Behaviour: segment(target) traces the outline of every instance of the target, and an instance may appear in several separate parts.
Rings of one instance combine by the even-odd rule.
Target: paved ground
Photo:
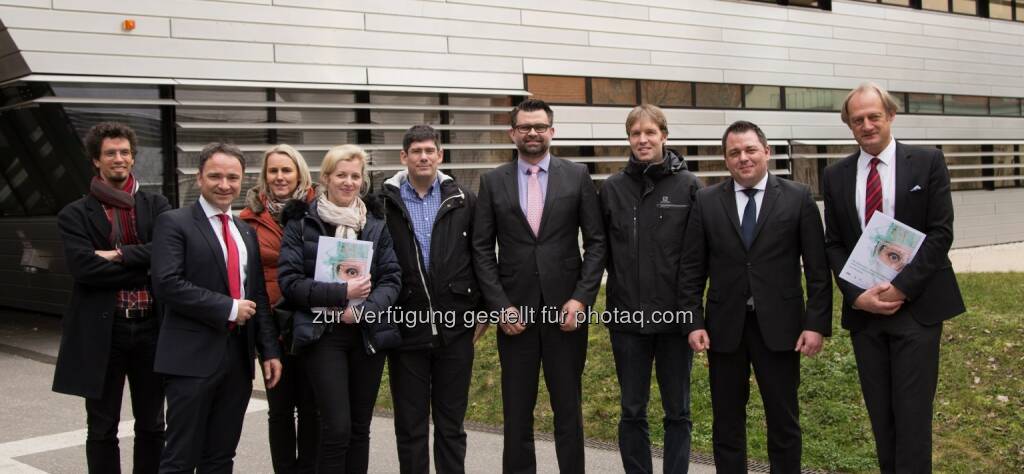
[[[1024,242],[1007,244],[957,249],[950,251],[949,255],[956,272],[1017,272],[1024,271]]]
[[[4,387],[0,399],[0,473],[79,473],[85,471],[85,427],[84,404],[80,398],[57,394],[50,391],[54,363],[58,348],[60,330],[58,318],[0,310],[0,373],[4,374]],[[262,473],[271,471],[266,432],[266,403],[262,392],[257,389],[250,404],[236,460],[236,471],[241,472]],[[472,430],[469,434],[467,470],[472,473],[491,473],[500,468],[501,435]],[[392,419],[377,416],[371,429],[371,471],[377,473],[398,472]],[[588,473],[609,473],[622,472],[617,451],[591,447],[586,452]],[[132,443],[130,403],[126,399],[122,416],[121,445],[123,472],[130,472],[130,455]],[[537,440],[539,473],[557,473],[553,443]],[[689,472],[698,473],[715,472],[710,466],[694,464]],[[655,469],[660,473],[661,461],[655,458]]]

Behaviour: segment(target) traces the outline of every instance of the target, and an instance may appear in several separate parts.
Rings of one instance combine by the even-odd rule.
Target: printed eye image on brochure
[[[891,282],[907,264],[912,261],[925,239],[925,235],[913,228],[904,224],[881,212],[875,212],[849,257],[839,276],[845,280],[863,289],[867,289],[880,283]]]
[[[369,276],[373,253],[373,242],[324,236],[319,237],[314,280],[321,282],[339,283],[363,276]],[[353,299],[348,302],[349,307],[362,303],[364,299]],[[314,313],[325,308],[312,308]]]

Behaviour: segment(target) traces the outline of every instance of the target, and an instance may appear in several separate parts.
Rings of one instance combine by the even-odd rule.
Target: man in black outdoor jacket
[[[467,407],[474,352],[473,320],[471,314],[480,298],[472,264],[472,223],[476,197],[438,169],[443,157],[439,134],[429,125],[416,125],[405,133],[400,159],[407,168],[385,182],[384,189],[388,224],[397,257],[402,268],[402,291],[392,313],[402,333],[402,346],[388,354],[390,383],[395,412],[395,428],[401,473],[429,473],[428,419],[432,413],[434,425],[434,461],[437,472],[460,473],[465,471],[466,439],[463,423]]]
[[[688,470],[692,422],[690,415],[690,376],[693,354],[683,333],[684,317],[677,306],[678,276],[685,232],[691,205],[701,184],[677,153],[664,147],[668,134],[667,119],[658,107],[647,104],[635,107],[626,118],[626,128],[632,152],[626,168],[606,181],[601,188],[600,197],[608,242],[607,321],[621,394],[621,415],[619,425],[619,448],[626,473],[653,473],[647,417],[652,366],[655,365],[664,411],[664,473],[684,473]]]

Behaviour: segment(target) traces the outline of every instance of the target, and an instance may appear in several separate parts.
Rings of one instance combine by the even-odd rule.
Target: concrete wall
[[[954,247],[969,247],[1002,243],[1024,241],[1024,189],[1015,188],[992,191],[960,191],[952,194],[955,211],[954,232]]]

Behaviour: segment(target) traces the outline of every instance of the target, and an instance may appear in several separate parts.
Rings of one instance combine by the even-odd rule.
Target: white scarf
[[[350,205],[346,207],[338,206],[329,200],[325,193],[318,198],[317,203],[319,217],[324,221],[328,223],[336,226],[335,237],[351,239],[357,239],[359,231],[365,226],[366,220],[367,208],[360,198],[356,197]]]

